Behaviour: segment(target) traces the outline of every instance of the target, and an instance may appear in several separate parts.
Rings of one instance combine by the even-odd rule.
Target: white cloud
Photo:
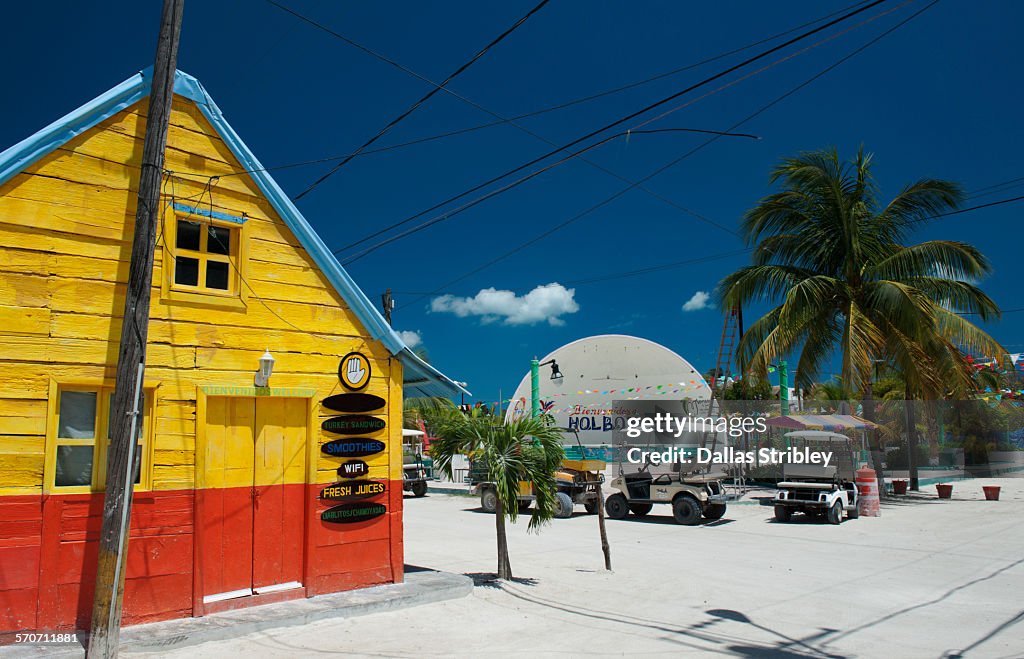
[[[484,322],[492,322],[501,321],[508,325],[531,325],[547,321],[552,326],[564,325],[561,315],[574,313],[579,310],[579,306],[574,299],[575,289],[567,289],[559,283],[551,283],[547,285],[538,286],[523,296],[517,296],[513,291],[490,288],[480,290],[474,297],[460,297],[449,295],[443,295],[432,300],[431,311],[452,313],[459,317],[480,316]]]
[[[713,306],[710,302],[710,294],[705,291],[696,291],[688,301],[683,304],[682,310],[686,312],[702,310]]]
[[[414,348],[422,344],[422,338],[418,331],[401,330],[397,332],[400,339],[410,348]]]

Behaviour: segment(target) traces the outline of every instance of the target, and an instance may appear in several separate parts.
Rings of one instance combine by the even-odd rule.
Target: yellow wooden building
[[[178,71],[169,130],[153,283],[143,417],[129,547],[124,615],[127,623],[177,617],[402,580],[402,399],[404,395],[455,395],[460,387],[411,353],[345,272],[307,222],[233,130],[198,80]],[[0,631],[87,628],[102,504],[110,406],[130,256],[150,75],[143,71],[0,154],[0,589]],[[344,455],[357,456],[369,469],[364,504],[336,506],[319,496],[325,485],[337,482]],[[333,432],[343,414],[322,404],[330,396],[356,389],[380,398],[358,438]],[[275,359],[268,386],[255,387],[254,376],[266,351]],[[366,369],[361,382],[346,382],[345,357]]]

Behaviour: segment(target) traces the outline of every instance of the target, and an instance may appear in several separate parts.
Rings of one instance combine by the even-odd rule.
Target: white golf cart
[[[795,431],[786,434],[787,442],[793,448],[832,452],[832,459],[829,465],[787,463],[783,464],[783,480],[779,482],[774,502],[774,517],[780,522],[788,522],[794,512],[800,512],[816,519],[825,519],[832,524],[841,524],[844,511],[849,519],[856,519],[858,515],[858,498],[855,480],[855,458],[852,440],[848,436],[826,431]]]
[[[426,473],[423,463],[422,449],[424,433],[418,430],[408,429],[403,429],[403,490],[411,492],[417,498],[425,496],[428,487]]]

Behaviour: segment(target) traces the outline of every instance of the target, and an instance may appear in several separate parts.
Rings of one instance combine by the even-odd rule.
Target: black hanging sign
[[[362,457],[379,453],[385,450],[385,443],[379,440],[364,438],[345,439],[333,440],[321,445],[321,450],[324,454],[335,457]]]
[[[385,493],[386,487],[385,482],[365,480],[355,480],[346,482],[333,484],[325,487],[321,490],[319,497],[321,500],[336,501],[356,501],[371,498]]]
[[[386,427],[386,422],[382,419],[368,415],[354,414],[356,415],[337,416],[326,419],[322,422],[322,429],[328,432],[345,435],[354,435],[366,433],[370,433],[382,430]]]
[[[386,405],[386,401],[379,396],[365,393],[344,393],[330,396],[322,401],[321,406],[328,410],[344,413],[364,413],[378,410],[382,408]]]
[[[337,472],[339,477],[350,479],[369,474],[369,467],[366,462],[359,460],[350,460],[343,463],[338,467]]]
[[[370,502],[368,503],[349,503],[335,506],[323,511],[321,514],[322,521],[332,523],[353,523],[365,521],[378,517],[386,513],[386,506],[382,504]]]

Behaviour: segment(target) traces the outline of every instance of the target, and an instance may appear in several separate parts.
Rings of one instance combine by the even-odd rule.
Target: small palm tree
[[[514,524],[519,512],[517,496],[521,482],[532,482],[537,504],[527,529],[536,532],[554,517],[556,506],[556,490],[555,473],[564,456],[560,431],[554,426],[550,417],[546,416],[505,421],[498,417],[475,414],[466,415],[450,416],[437,424],[434,430],[437,439],[432,443],[431,452],[437,468],[452,478],[452,460],[456,455],[463,454],[486,465],[488,481],[495,483],[497,501],[495,513],[497,542],[497,578],[508,580],[512,578],[505,524],[506,518]]]

